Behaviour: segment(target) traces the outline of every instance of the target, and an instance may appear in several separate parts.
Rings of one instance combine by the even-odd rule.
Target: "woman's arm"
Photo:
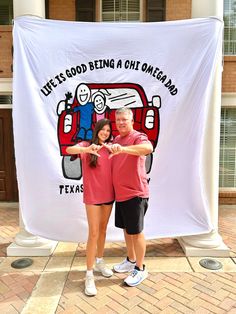
[[[79,154],[88,153],[93,154],[99,156],[98,152],[101,148],[102,146],[100,145],[92,144],[89,146],[83,147],[85,146],[80,146],[79,144],[75,144],[77,145],[67,147],[66,150],[67,153],[70,154]]]

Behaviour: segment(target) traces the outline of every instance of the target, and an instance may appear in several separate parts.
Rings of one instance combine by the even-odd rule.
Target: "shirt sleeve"
[[[81,111],[81,106],[77,106],[73,108],[73,112],[76,112]]]
[[[134,142],[134,145],[148,143],[152,145],[148,138],[146,134],[142,133],[139,133],[136,138]]]
[[[86,141],[82,141],[78,143],[75,145],[82,147],[87,147],[91,144],[90,143]]]

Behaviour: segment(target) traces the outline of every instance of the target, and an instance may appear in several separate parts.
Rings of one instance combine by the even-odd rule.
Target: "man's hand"
[[[113,157],[115,155],[122,153],[138,156],[144,156],[149,154],[153,152],[153,147],[151,143],[149,142],[145,142],[147,143],[133,145],[127,146],[122,146],[119,144],[101,144],[109,150],[111,154],[110,154],[109,158]]]
[[[119,144],[102,144],[103,146],[109,150],[111,154],[110,154],[109,158],[111,158],[115,155],[117,155],[124,152],[124,147]]]

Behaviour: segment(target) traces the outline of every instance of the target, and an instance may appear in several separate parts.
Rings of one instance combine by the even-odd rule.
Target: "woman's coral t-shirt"
[[[79,155],[82,161],[82,169],[84,190],[83,195],[83,202],[86,204],[102,204],[114,201],[114,191],[112,182],[111,163],[111,159],[109,159],[109,152],[106,148],[102,147],[98,152],[100,156],[97,160],[97,167],[90,167],[89,163],[90,159],[90,154],[84,153]],[[90,145],[90,143],[84,141],[77,144],[80,146],[86,147]]]

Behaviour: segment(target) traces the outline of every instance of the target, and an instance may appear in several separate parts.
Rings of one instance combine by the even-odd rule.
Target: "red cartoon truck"
[[[65,99],[59,102],[57,106],[58,122],[58,136],[60,151],[62,158],[62,168],[64,177],[70,179],[75,179],[79,180],[82,176],[80,160],[77,156],[71,156],[66,153],[66,148],[73,145],[82,140],[90,140],[94,124],[99,120],[103,118],[107,118],[111,120],[112,126],[112,133],[114,137],[118,134],[115,123],[115,110],[121,107],[128,107],[133,110],[134,118],[134,129],[146,134],[153,145],[154,151],[158,141],[160,121],[159,116],[159,109],[161,105],[161,101],[160,96],[154,95],[151,101],[148,100],[142,86],[132,83],[82,83],[76,87],[74,99],[71,93],[65,94]],[[153,155],[149,154],[146,160],[146,170],[148,174],[151,169]],[[72,103],[68,102],[73,98]]]

